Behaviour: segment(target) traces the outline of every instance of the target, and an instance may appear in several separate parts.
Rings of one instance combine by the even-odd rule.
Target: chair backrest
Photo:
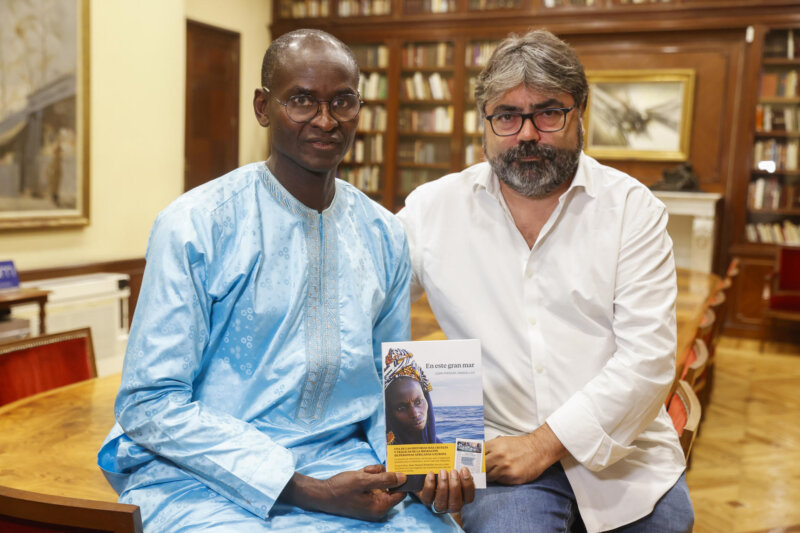
[[[778,281],[777,289],[791,291],[800,290],[800,246],[780,246],[777,259]]]
[[[0,486],[0,530],[4,533],[26,533],[63,531],[82,532],[143,533],[142,524],[139,506],[132,505],[47,495]]]
[[[720,281],[719,288],[722,290],[727,290],[732,286],[734,279],[738,276],[739,272],[739,267],[740,259],[734,256],[731,260],[726,271],[724,279]]]
[[[30,395],[97,376],[90,327],[64,332],[20,339],[0,344],[0,406]]]
[[[703,338],[695,338],[685,362],[684,367],[680,379],[686,382],[693,387],[697,379],[702,373],[708,363],[709,355],[708,349]]]
[[[699,400],[692,388],[687,382],[680,380],[670,400],[668,407],[668,412],[672,420],[677,433],[686,459],[688,460],[691,450],[699,425],[701,417],[701,408]]]
[[[698,328],[698,332],[697,336],[703,340],[706,344],[706,346],[710,346],[714,327],[716,320],[716,315],[713,309],[709,307],[705,311]]]

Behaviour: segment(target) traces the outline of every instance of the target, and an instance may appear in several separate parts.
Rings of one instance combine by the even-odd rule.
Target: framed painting
[[[586,134],[585,150],[587,154],[600,159],[669,161],[688,161],[689,153],[695,79],[695,71],[690,69],[666,69],[662,70],[630,70],[586,71],[589,87],[589,97],[586,115]]]
[[[85,225],[89,220],[89,0],[8,0],[0,3],[0,143],[0,230]]]

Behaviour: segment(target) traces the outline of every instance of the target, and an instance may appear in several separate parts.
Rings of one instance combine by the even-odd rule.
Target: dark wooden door
[[[239,34],[197,22],[187,21],[187,58],[185,140],[185,191],[229,172],[238,166],[240,41]]]

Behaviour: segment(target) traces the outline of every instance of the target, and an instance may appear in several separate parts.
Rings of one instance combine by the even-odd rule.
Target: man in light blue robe
[[[117,422],[98,453],[98,462],[122,501],[140,506],[146,531],[173,533],[187,531],[461,531],[448,514],[436,514],[413,497],[385,490],[405,482],[405,476],[381,471],[385,455],[385,427],[382,419],[380,342],[409,339],[409,256],[404,231],[391,214],[346,183],[334,179],[336,167],[352,143],[357,123],[357,67],[347,47],[323,32],[301,30],[278,39],[267,52],[262,73],[265,88],[256,90],[254,105],[259,123],[272,128],[270,157],[267,162],[247,165],[181,196],[157,217],[148,244],[146,269],[131,332],[115,413]],[[436,508],[456,512],[461,506],[461,486],[450,483],[450,498],[440,499],[437,485]],[[467,502],[475,490],[464,488]]]

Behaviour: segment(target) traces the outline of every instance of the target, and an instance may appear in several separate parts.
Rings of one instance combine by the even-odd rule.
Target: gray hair
[[[321,30],[313,29],[298,29],[282,35],[272,42],[266,51],[262,61],[261,78],[262,86],[269,88],[273,77],[279,63],[280,58],[293,42],[306,39],[310,39],[327,42],[327,43],[341,48],[352,62],[357,77],[359,71],[357,61],[351,49],[339,39],[332,35]]]
[[[578,105],[584,105],[588,94],[588,85],[583,67],[575,51],[566,43],[547,30],[533,30],[522,36],[512,34],[500,43],[491,56],[486,66],[479,75],[475,91],[475,100],[482,119],[486,116],[485,108],[487,103],[496,99],[509,90],[522,85],[547,94],[566,92],[570,94]]]

